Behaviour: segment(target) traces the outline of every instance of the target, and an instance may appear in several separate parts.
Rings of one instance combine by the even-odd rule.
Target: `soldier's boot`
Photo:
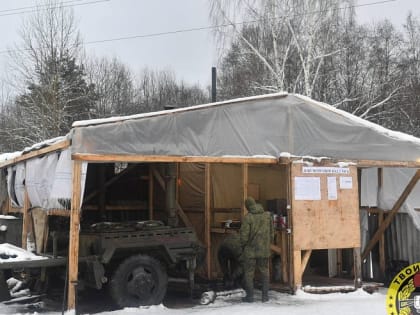
[[[254,302],[254,292],[253,288],[244,288],[246,293],[246,297],[242,298],[242,301],[245,302],[250,303]]]
[[[269,277],[267,276],[262,276],[262,302],[267,302],[269,299],[268,295],[269,285]]]

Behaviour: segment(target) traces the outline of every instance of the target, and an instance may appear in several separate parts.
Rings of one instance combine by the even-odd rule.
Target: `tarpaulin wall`
[[[238,164],[211,164],[211,209],[212,213],[211,218],[211,226],[216,227],[220,227],[223,221],[230,219],[235,220],[240,220],[243,201],[243,175],[242,165]],[[179,163],[179,170],[180,181],[179,188],[179,201],[183,209],[187,214],[199,234],[200,239],[204,239],[204,200],[205,196],[204,177],[205,165],[201,163]],[[248,172],[248,184],[257,188],[257,195],[253,195],[266,209],[267,200],[285,198],[287,197],[287,178],[284,166],[269,166],[249,165]],[[253,193],[249,190],[248,194]]]
[[[274,95],[192,107],[169,111],[146,114],[112,120],[77,122],[71,132],[72,153],[141,155],[186,156],[259,156],[264,155],[279,157],[283,151],[299,156],[323,156],[340,159],[354,159],[402,161],[416,161],[420,155],[420,140],[401,133],[394,132],[327,105],[296,95]]]
[[[378,186],[378,172],[377,168],[362,169],[361,186],[361,206],[374,207],[378,207],[383,210],[390,211],[406,187],[408,183],[414,175],[417,169],[407,168],[383,168],[383,177],[381,190]],[[409,214],[413,221],[414,226],[420,231],[420,212],[416,209],[420,209],[420,185],[418,182],[413,190],[409,195],[399,211],[400,212]]]
[[[0,210],[3,210],[7,201],[7,196],[8,198],[7,192],[7,188],[6,171],[3,169],[1,169],[0,172]]]
[[[25,190],[26,189],[31,207],[37,207],[45,209],[69,209],[72,195],[72,167],[71,154],[69,149],[60,152],[56,152],[37,158],[33,158],[25,162],[22,162],[7,168],[7,191],[12,203],[13,207],[21,208],[24,206]],[[83,194],[87,167],[87,163],[82,163],[82,196]]]

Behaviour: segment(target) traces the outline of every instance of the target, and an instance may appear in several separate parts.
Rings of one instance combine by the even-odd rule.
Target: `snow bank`
[[[2,243],[4,244],[0,244],[0,264],[2,263],[16,261],[41,260],[46,259],[46,257],[36,255],[28,251],[23,249],[7,243]]]
[[[95,313],[99,315],[132,315],[136,314],[141,315],[165,315],[169,314],[178,315],[195,315],[193,314],[208,315],[228,314],[231,315],[253,315],[257,314],[272,315],[286,314],[291,315],[305,315],[309,314],[326,315],[339,313],[341,315],[357,315],[361,314],[382,315],[386,313],[385,304],[386,290],[382,289],[377,293],[369,294],[362,290],[358,290],[351,293],[311,294],[302,291],[298,291],[296,295],[292,295],[271,291],[269,293],[270,301],[266,303],[256,302],[254,303],[242,303],[240,298],[236,298],[224,300],[217,300],[213,303],[208,305],[202,305],[186,308],[170,308],[160,305],[147,307],[131,308],[109,312]],[[0,304],[1,314],[12,314],[21,313],[16,311],[16,306]],[[55,315],[61,314],[61,312],[42,312],[42,314]],[[260,292],[256,291],[255,297],[257,301],[261,298]],[[36,312],[25,312],[25,314],[39,314]]]

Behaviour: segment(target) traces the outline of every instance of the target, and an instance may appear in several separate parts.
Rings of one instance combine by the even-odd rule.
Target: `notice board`
[[[360,231],[358,185],[357,168],[353,165],[342,167],[336,165],[308,166],[302,163],[292,163],[291,172],[291,197],[292,203],[291,212],[293,240],[293,250],[300,250],[319,249],[352,248],[360,247]]]

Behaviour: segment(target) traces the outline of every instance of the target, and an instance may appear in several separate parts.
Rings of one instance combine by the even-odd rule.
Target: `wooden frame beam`
[[[383,233],[379,240],[379,264],[380,270],[382,274],[385,274],[386,265],[385,262],[385,238]],[[378,225],[381,226],[384,220],[384,213],[383,211],[378,213]]]
[[[60,142],[59,142],[44,148],[26,153],[20,156],[6,161],[2,163],[0,163],[0,168],[2,168],[25,161],[38,156],[46,154],[51,152],[65,149],[69,147],[70,146],[70,142],[69,140],[65,140]]]
[[[247,210],[245,205],[245,201],[248,196],[248,186],[249,170],[247,162],[242,165],[242,203],[241,201],[242,207],[241,215],[241,219],[242,221],[244,217],[247,213]]]
[[[148,205],[149,215],[149,220],[153,220],[154,208],[154,201],[153,203],[154,195],[154,179],[152,167],[150,165],[149,170],[149,186],[148,195],[149,201]]]
[[[205,225],[204,236],[206,248],[207,254],[206,252],[207,275],[208,279],[211,279],[212,270],[211,265],[211,166],[208,162],[205,165],[205,202],[204,223]]]
[[[353,252],[354,274],[354,284],[355,288],[361,288],[362,286],[362,277],[361,260],[362,262],[361,256],[361,252],[360,247],[358,248],[353,248]]]
[[[316,159],[319,165],[335,163],[341,162],[348,163],[354,165],[358,167],[380,167],[378,168],[387,167],[397,167],[420,168],[420,161],[397,161],[375,160],[351,160],[341,159],[325,158],[320,161]],[[304,160],[307,161],[314,161],[316,158],[294,157],[279,157],[279,164],[288,164],[294,161]]]
[[[173,156],[151,155],[126,155],[106,154],[102,155],[98,154],[85,154],[77,153],[72,155],[72,159],[84,161],[92,163],[119,162],[135,163],[138,162],[178,162],[201,163],[233,163],[240,164],[244,163],[267,164],[278,164],[278,159],[273,157],[247,157],[233,156],[219,157],[197,156]]]
[[[302,286],[302,273],[303,275],[302,268],[302,261],[301,250],[294,250],[293,253],[293,290],[295,291],[301,288]]]
[[[68,262],[68,287],[67,310],[75,310],[76,306],[77,283],[78,279],[79,244],[80,216],[80,210],[82,201],[81,198],[81,187],[82,165],[82,161],[73,161],[72,180],[72,197],[71,204],[70,227],[69,243]]]
[[[24,249],[28,249],[27,246],[27,240],[29,231],[30,217],[29,211],[30,205],[30,203],[27,189],[25,186],[24,197],[24,204],[22,210],[23,217],[22,224],[22,248]]]
[[[391,223],[393,219],[417,183],[420,178],[420,170],[417,170],[415,174],[407,185],[399,198],[396,202],[391,210],[387,213],[387,217],[384,219],[382,223],[378,228],[376,232],[364,250],[361,256],[362,260],[366,259],[369,253],[380,239],[387,228]]]

